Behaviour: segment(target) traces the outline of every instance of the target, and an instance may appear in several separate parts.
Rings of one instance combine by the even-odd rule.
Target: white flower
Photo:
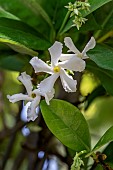
[[[81,52],[76,48],[71,38],[69,37],[65,37],[64,41],[65,45],[69,48],[68,52],[73,52],[76,56],[77,57],[83,60],[83,59],[87,59],[88,57],[86,53],[88,52],[86,51],[90,51],[89,50],[94,48],[96,44],[96,42],[94,38],[95,37],[91,37],[91,39],[89,41],[86,45],[83,51]],[[73,54],[65,56],[65,54],[62,54],[60,58],[61,62],[62,61],[70,59],[71,55],[73,55]]]
[[[27,113],[27,117],[28,121],[32,120],[33,121],[37,118],[36,109],[39,104],[41,97],[42,96],[44,96],[47,103],[48,105],[49,103],[49,101],[53,98],[54,94],[54,90],[52,88],[52,92],[48,93],[50,92],[46,93],[46,91],[42,93],[38,90],[40,89],[37,89],[33,90],[33,86],[31,81],[32,79],[31,77],[24,72],[18,77],[18,81],[19,80],[22,82],[26,89],[27,93],[28,94],[22,94],[22,93],[11,95],[13,96],[7,95],[7,99],[8,98],[10,102],[14,103],[18,101],[23,100],[30,101],[31,103],[29,107],[28,108]]]
[[[65,70],[79,71],[83,71],[85,67],[85,62],[81,61],[81,59],[77,57],[76,58],[74,53],[73,57],[72,58],[72,54],[70,59],[62,62],[59,62],[60,57],[62,53],[62,43],[56,41],[49,49],[49,50],[51,57],[51,64],[50,66],[48,65],[43,61],[37,57],[32,58],[30,62],[30,63],[33,67],[36,73],[39,72],[45,72],[51,74],[51,76],[45,79],[40,83],[39,88],[42,91],[46,90],[47,91],[51,91],[52,87],[53,89],[54,84],[58,77],[60,77],[61,81],[62,84],[64,89],[68,92],[75,92],[76,90],[77,81],[75,80],[73,80],[72,76],[68,75],[66,71]],[[69,53],[68,55],[70,55]]]

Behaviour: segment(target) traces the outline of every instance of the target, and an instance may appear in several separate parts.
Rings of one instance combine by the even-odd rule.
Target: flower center
[[[80,54],[79,52],[78,57],[81,58],[83,57],[81,52]]]
[[[32,98],[35,98],[36,96],[35,92],[34,94],[33,92],[31,95]]]
[[[59,66],[55,66],[53,69],[53,70],[55,73],[60,72],[60,67]]]

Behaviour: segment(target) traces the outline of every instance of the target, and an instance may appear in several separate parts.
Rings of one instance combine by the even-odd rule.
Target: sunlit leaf
[[[55,136],[65,145],[73,150],[77,151],[86,150],[90,150],[90,136],[87,123],[81,112],[76,107],[69,103],[65,101],[55,99],[57,100],[51,100],[49,107],[43,100],[41,103],[41,108],[42,114],[46,123],[48,127]]]

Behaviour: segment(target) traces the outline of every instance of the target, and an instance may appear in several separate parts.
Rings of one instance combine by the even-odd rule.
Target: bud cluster
[[[68,4],[69,5],[64,7],[69,8],[67,9],[71,12],[70,17],[75,16],[75,17],[73,21],[73,25],[71,26],[76,26],[78,30],[80,30],[78,29],[82,26],[83,22],[84,24],[86,20],[87,22],[87,19],[82,17],[82,13],[81,12],[82,10],[87,11],[89,11],[90,4],[89,4],[88,0],[83,1],[85,2],[80,1],[76,1],[73,5],[70,1]]]
[[[84,166],[84,164],[83,160],[79,157],[79,153],[76,153],[76,154],[74,158],[73,164],[71,166],[71,170],[80,170],[82,165]]]

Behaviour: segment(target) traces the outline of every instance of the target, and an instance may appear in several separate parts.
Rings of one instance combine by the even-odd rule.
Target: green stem
[[[60,34],[64,27],[69,17],[70,13],[70,11],[68,11],[66,15],[60,28],[58,32],[58,36]]]
[[[87,153],[87,150],[84,150],[78,153],[77,154],[78,157],[82,155],[83,154]]]
[[[110,31],[99,39],[98,40],[98,41],[96,42],[101,43],[107,39],[108,38],[112,36],[113,36],[113,30]]]
[[[102,28],[104,28],[110,18],[113,13],[113,10],[111,10],[111,11],[104,21],[102,25]],[[102,31],[103,30],[99,30],[95,33],[94,37],[97,39]]]

